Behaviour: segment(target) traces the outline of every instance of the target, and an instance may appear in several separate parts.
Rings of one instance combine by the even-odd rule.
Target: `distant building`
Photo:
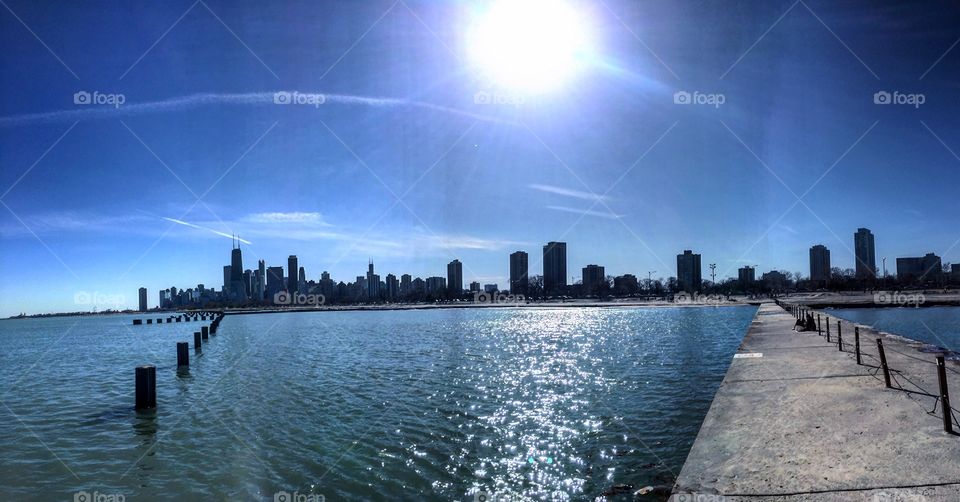
[[[299,273],[298,259],[296,255],[288,255],[287,272],[287,279],[286,290],[292,294],[297,292]]]
[[[410,274],[402,274],[400,281],[400,294],[404,296],[413,293],[412,278]]]
[[[442,277],[438,277],[428,277],[425,282],[426,288],[426,293],[434,295],[439,295],[446,291],[446,279]]]
[[[257,300],[263,300],[265,296],[266,292],[266,274],[265,261],[261,259],[258,262],[258,271],[259,275],[258,286],[258,291]]]
[[[510,255],[510,273],[509,286],[511,294],[526,294],[529,285],[528,270],[528,254],[523,251],[516,251]]]
[[[702,281],[701,254],[695,254],[690,250],[685,250],[683,254],[677,255],[677,274],[678,286],[682,291],[691,292],[696,292],[700,291]]]
[[[451,295],[459,296],[463,293],[462,264],[459,260],[455,259],[447,264],[447,284]]]
[[[582,279],[583,293],[589,295],[597,294],[601,287],[606,281],[605,270],[603,266],[590,264],[582,269]]]
[[[277,293],[285,290],[284,277],[284,269],[280,266],[267,267],[267,278],[266,291],[267,299],[272,300]]]
[[[396,300],[399,296],[400,283],[394,274],[388,274],[385,281],[386,295],[389,300]]]
[[[810,271],[810,277],[812,281],[819,283],[826,283],[830,277],[831,264],[830,251],[823,245],[815,245],[809,249]]]
[[[424,280],[418,277],[411,282],[411,293],[424,293],[426,290],[426,284]]]
[[[481,286],[479,282],[478,281],[474,281],[469,284],[470,289],[470,292],[477,292],[481,291]]]
[[[874,236],[869,229],[863,228],[859,228],[854,235],[854,248],[856,260],[855,271],[856,277],[862,279],[871,279],[876,277],[876,272],[875,243]]]
[[[552,241],[543,246],[543,277],[544,289],[547,294],[556,294],[561,292],[566,289],[567,283],[567,269],[566,242],[552,242]]]
[[[485,284],[484,287],[484,291],[487,293],[494,294],[498,292],[499,290],[498,285],[494,283],[495,284]]]
[[[141,312],[145,312],[148,310],[147,305],[147,290],[144,286],[138,289],[139,299],[139,306],[138,310]]]
[[[374,273],[374,265],[371,259],[368,263],[368,270],[365,278],[366,282],[366,288],[365,286],[366,294],[368,299],[375,300],[380,298],[380,276]]]
[[[235,246],[233,247],[231,252],[230,283],[228,296],[232,299],[240,299],[246,297],[248,287],[244,287],[244,271],[242,263],[242,257],[241,250],[239,246],[239,242],[235,242]]]
[[[786,275],[778,271],[769,271],[771,272],[764,273],[761,279],[764,285],[771,290],[778,291],[785,289],[787,282]]]
[[[750,266],[746,266],[738,269],[738,279],[739,283],[743,286],[747,286],[751,285],[756,282],[755,268]]]
[[[228,296],[231,288],[232,274],[232,267],[229,265],[223,267],[223,290],[224,294]]]
[[[915,257],[897,258],[896,262],[897,268],[897,277],[901,282],[908,283],[917,282],[921,283],[936,282],[940,280],[942,275],[942,265],[941,258],[933,253],[929,253],[922,257]]]
[[[960,264],[951,264],[951,282],[955,284],[960,284]]]
[[[614,290],[617,295],[631,295],[636,294],[639,290],[639,282],[637,277],[631,274],[626,274],[614,278]]]

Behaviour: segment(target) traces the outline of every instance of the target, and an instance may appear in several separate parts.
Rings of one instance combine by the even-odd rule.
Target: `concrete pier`
[[[773,304],[762,304],[717,393],[675,485],[671,501],[700,500],[766,500],[791,501],[960,500],[960,436],[944,433],[942,409],[938,405],[938,376],[935,353],[920,352],[922,344],[859,327],[862,366],[857,364],[854,343],[845,343],[841,352],[835,338],[830,342],[816,332],[794,332],[795,316]],[[960,402],[960,374],[956,363],[950,363],[947,380],[954,403]],[[879,361],[876,339],[881,337],[894,385],[886,389]],[[843,333],[855,333],[854,324],[843,320]],[[827,323],[836,323],[838,318],[817,311]]]

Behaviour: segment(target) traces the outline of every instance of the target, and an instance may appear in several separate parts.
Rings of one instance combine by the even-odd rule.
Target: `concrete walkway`
[[[844,352],[839,351],[836,342],[836,318],[831,318],[832,344],[815,332],[794,332],[794,316],[773,304],[762,305],[737,353],[761,353],[762,357],[735,357],[718,391],[674,488],[673,501],[743,500],[892,501],[899,500],[960,501],[960,436],[944,433],[941,411],[933,397],[885,387],[875,340],[882,337],[896,388],[938,394],[935,354],[917,351],[921,345],[861,328],[862,365],[857,365],[853,351],[854,325],[843,320]],[[948,363],[948,379],[953,408],[960,408],[960,373],[955,363]]]

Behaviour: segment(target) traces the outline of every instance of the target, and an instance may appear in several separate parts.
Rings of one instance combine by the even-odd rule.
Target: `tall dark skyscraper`
[[[138,310],[141,312],[147,312],[147,289],[143,287],[138,289],[139,299],[139,306]]]
[[[288,276],[287,291],[292,294],[297,292],[298,284],[298,277],[299,273],[298,260],[296,255],[289,255],[288,260]]]
[[[854,235],[854,247],[856,259],[855,269],[857,278],[868,279],[876,277],[876,270],[875,245],[874,236],[868,228],[859,228]]]
[[[511,294],[526,294],[528,289],[529,280],[528,279],[528,254],[523,251],[516,251],[510,255],[510,279],[509,286]]]
[[[604,267],[596,265],[588,265],[582,269],[582,284],[585,295],[596,294],[601,286],[606,280],[605,271]]]
[[[544,289],[547,294],[554,294],[567,287],[567,267],[566,246],[566,242],[554,242],[552,241],[543,246],[543,275]]]
[[[258,289],[257,299],[260,300],[264,299],[266,291],[266,276],[265,261],[261,259],[258,262],[258,270],[259,274]]]
[[[447,264],[447,284],[449,292],[452,295],[458,296],[462,294],[463,288],[463,281],[462,264],[459,260],[455,259]]]
[[[229,265],[223,267],[223,292],[228,295],[230,291],[232,282],[232,267]]]
[[[830,277],[831,261],[829,249],[822,245],[815,245],[809,249],[810,271],[810,280],[822,283],[828,281]]]
[[[371,259],[368,263],[368,269],[366,277],[366,291],[368,299],[378,299],[380,296],[380,276],[374,272],[374,265]]]
[[[267,278],[266,281],[266,291],[267,299],[272,300],[275,294],[285,289],[284,280],[283,282],[284,274],[283,266],[274,266],[272,267],[268,267],[266,273]]]
[[[677,275],[678,285],[681,290],[689,293],[698,292],[700,291],[702,281],[701,254],[695,254],[690,250],[685,250],[683,254],[677,255]]]

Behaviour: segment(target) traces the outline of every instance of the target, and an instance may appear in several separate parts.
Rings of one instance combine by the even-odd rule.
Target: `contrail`
[[[276,102],[278,96],[290,97],[296,94],[315,97],[322,97],[322,103],[316,107],[321,108],[329,104],[370,106],[371,107],[415,107],[433,110],[467,117],[482,121],[518,125],[516,122],[431,103],[394,98],[373,97],[337,94],[313,93],[301,93],[297,91],[277,91],[273,92],[237,93],[220,94],[216,93],[201,93],[149,102],[125,104],[117,106],[93,104],[78,104],[76,109],[16,115],[0,117],[0,127],[8,127],[40,123],[70,122],[83,120],[133,116],[145,114],[182,111],[206,106],[221,105],[259,105],[302,106],[300,105]]]
[[[220,236],[232,238],[236,238],[240,242],[247,244],[252,244],[252,242],[246,240],[232,235],[209,228],[187,222],[180,220],[172,218],[164,217],[160,217],[163,219],[175,223],[189,227],[208,231]]]

